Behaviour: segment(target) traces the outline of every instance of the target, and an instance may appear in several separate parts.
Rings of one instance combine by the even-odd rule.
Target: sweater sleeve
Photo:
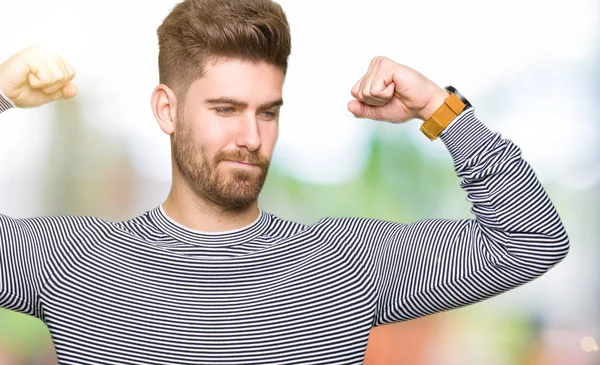
[[[40,296],[48,279],[58,270],[64,270],[64,258],[68,255],[65,244],[72,229],[77,226],[74,217],[40,217],[16,219],[0,214],[0,307],[32,315],[39,318],[42,314]]]
[[[532,169],[522,157],[520,150],[513,142],[493,133],[478,120],[471,108],[462,114],[441,137],[453,158],[456,172],[462,180],[461,186],[467,193],[467,198],[472,204],[473,219],[457,220],[429,219],[407,224],[377,221],[371,227],[372,233],[364,236],[370,237],[371,257],[377,296],[377,308],[374,325],[411,319],[433,313],[463,306],[491,297],[539,277],[565,257],[569,248],[569,240],[558,214]]]
[[[0,113],[9,109],[12,108],[16,107],[14,103],[3,94],[1,90],[0,91]]]

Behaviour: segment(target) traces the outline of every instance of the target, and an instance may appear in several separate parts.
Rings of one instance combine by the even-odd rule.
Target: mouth
[[[257,165],[248,162],[233,160],[224,160],[224,162],[226,162],[237,165],[244,166],[253,167],[257,167]]]

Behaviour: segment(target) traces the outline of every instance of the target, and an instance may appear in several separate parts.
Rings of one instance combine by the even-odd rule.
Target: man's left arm
[[[374,325],[405,320],[470,304],[498,294],[532,280],[541,275],[565,257],[569,246],[568,238],[557,212],[528,163],[522,159],[520,150],[514,143],[492,132],[477,119],[471,107],[461,113],[440,135],[453,158],[456,172],[462,179],[461,187],[467,192],[476,219],[459,220],[429,219],[407,224],[377,221],[369,225],[365,244],[369,246],[371,267],[374,271],[377,297],[377,310]],[[450,95],[416,71],[383,58],[375,58],[369,71],[353,88],[352,93],[355,98],[349,105],[349,109],[355,116],[400,123],[416,117],[426,121]]]

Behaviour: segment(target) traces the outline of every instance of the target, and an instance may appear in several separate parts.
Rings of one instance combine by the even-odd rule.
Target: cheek
[[[262,127],[260,132],[261,136],[262,148],[261,148],[265,153],[270,155],[274,148],[278,138],[279,128],[278,123],[270,122],[269,123],[265,123]]]
[[[213,154],[227,144],[233,134],[227,124],[219,121],[217,117],[213,115],[208,111],[200,109],[196,111],[196,114],[190,115],[189,121],[191,125],[189,132],[193,133],[192,139],[209,154]]]

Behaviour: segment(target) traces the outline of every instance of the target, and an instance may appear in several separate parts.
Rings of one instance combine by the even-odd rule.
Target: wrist
[[[449,96],[448,92],[444,89],[436,85],[434,89],[431,94],[430,98],[426,106],[417,114],[418,118],[424,121],[428,120],[439,107],[444,103],[445,99]]]
[[[16,107],[16,105],[8,97],[4,95],[1,89],[0,90],[0,112],[2,112],[8,110],[8,109]]]

